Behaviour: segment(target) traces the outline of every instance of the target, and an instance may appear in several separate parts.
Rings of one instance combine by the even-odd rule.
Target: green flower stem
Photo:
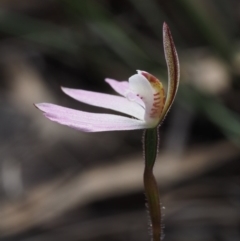
[[[144,183],[145,193],[147,201],[147,206],[149,210],[149,213],[151,221],[152,235],[153,241],[158,241],[161,239],[162,233],[162,227],[161,220],[162,222],[161,214],[160,199],[159,192],[156,180],[153,173],[153,169],[156,158],[158,151],[159,138],[158,135],[158,128],[153,128],[155,129],[149,129],[144,132],[143,144],[145,161],[144,178]]]
[[[153,241],[159,241],[161,237],[162,228],[161,225],[161,220],[162,220],[161,216],[161,212],[160,201],[157,183],[151,169],[145,168],[144,175],[144,181],[145,193],[147,200],[148,205],[147,206],[149,210],[149,215],[150,215],[152,232]]]
[[[148,129],[144,131],[143,142],[143,146],[145,162],[145,166],[149,169],[153,169],[154,164],[158,153],[159,139],[158,132],[158,128],[154,128],[152,129]]]

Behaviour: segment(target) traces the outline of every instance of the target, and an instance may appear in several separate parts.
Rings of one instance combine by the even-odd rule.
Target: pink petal
[[[70,96],[71,97],[81,102],[89,104],[95,106],[106,108],[120,112],[132,116],[141,120],[143,120],[144,116],[144,109],[140,106],[134,102],[127,99],[123,97],[112,95],[95,92],[88,91],[76,89],[62,88],[63,92]]]
[[[143,102],[139,97],[132,93],[130,93],[129,84],[129,82],[125,81],[117,81],[113,79],[106,78],[105,80],[116,92],[130,100],[133,99],[135,100],[133,101],[144,107],[145,107],[144,103]],[[130,96],[133,95],[135,96]]]
[[[88,132],[114,131],[126,130],[145,129],[147,124],[143,121],[121,116],[108,114],[101,114],[91,113],[75,110],[52,104],[45,103],[41,103],[36,105],[37,108],[44,112],[44,115],[49,119],[53,121],[70,127],[81,131]]]
[[[113,79],[106,78],[105,81],[119,94],[126,97],[127,91],[128,93],[129,85],[128,81],[117,81]]]

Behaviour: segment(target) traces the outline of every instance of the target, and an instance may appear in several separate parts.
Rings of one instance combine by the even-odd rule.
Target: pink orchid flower
[[[112,79],[108,79],[104,80],[121,96],[100,93],[76,89],[62,88],[63,92],[78,101],[91,105],[109,109],[123,113],[130,117],[127,117],[119,115],[107,114],[102,114],[85,112],[64,107],[48,103],[42,103],[36,104],[36,107],[41,110],[46,117],[52,121],[68,126],[81,131],[89,132],[113,131],[143,129],[154,128],[161,124],[171,106],[176,95],[179,83],[179,78],[180,74],[178,57],[170,31],[166,23],[163,24],[163,40],[165,56],[168,69],[168,89],[166,98],[165,93],[162,83],[155,77],[145,71],[137,71],[137,74],[130,77],[128,82],[124,80],[120,82]]]

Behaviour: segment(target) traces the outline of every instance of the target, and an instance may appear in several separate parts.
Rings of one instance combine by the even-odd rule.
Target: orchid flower
[[[42,103],[36,104],[36,107],[42,111],[46,117],[52,121],[68,126],[81,131],[88,132],[115,131],[123,130],[146,129],[157,127],[163,120],[170,108],[172,104],[176,94],[179,82],[179,66],[178,57],[170,31],[166,23],[163,24],[163,40],[165,56],[168,69],[168,89],[166,98],[165,93],[162,83],[155,77],[146,71],[137,71],[137,74],[130,77],[128,81],[118,81],[111,79],[104,80],[121,96],[100,93],[77,89],[62,88],[63,92],[78,101],[91,105],[109,109],[128,115],[129,117],[119,115],[92,113],[76,110],[48,103]]]
[[[36,107],[41,110],[48,119],[84,132],[94,132],[122,130],[147,129],[144,131],[143,146],[145,163],[144,176],[144,183],[145,193],[148,204],[149,212],[151,219],[152,236],[154,241],[159,241],[162,235],[162,221],[159,192],[156,180],[153,173],[153,169],[158,151],[159,141],[159,136],[158,129],[169,110],[175,98],[179,83],[179,78],[180,74],[178,57],[170,31],[166,23],[163,24],[163,42],[164,50],[168,71],[168,88],[166,96],[162,83],[156,77],[145,71],[138,70],[136,74],[130,77],[128,81],[118,81],[111,79],[105,80],[120,96],[75,89],[62,88],[63,92],[73,98],[81,102],[92,105],[113,110],[124,114],[130,117],[118,115],[108,114],[101,114],[85,112],[47,103],[36,104]]]

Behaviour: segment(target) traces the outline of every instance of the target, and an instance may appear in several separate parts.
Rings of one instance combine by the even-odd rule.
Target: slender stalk
[[[154,241],[158,241],[161,239],[162,235],[162,222],[161,224],[162,219],[161,215],[160,198],[159,192],[156,180],[153,173],[153,169],[158,151],[159,142],[158,129],[159,128],[153,128],[155,129],[151,129],[145,130],[143,138],[143,145],[145,162],[144,177],[143,176],[144,183],[145,193],[147,201],[147,206],[149,210],[149,213],[151,222],[152,240]]]

